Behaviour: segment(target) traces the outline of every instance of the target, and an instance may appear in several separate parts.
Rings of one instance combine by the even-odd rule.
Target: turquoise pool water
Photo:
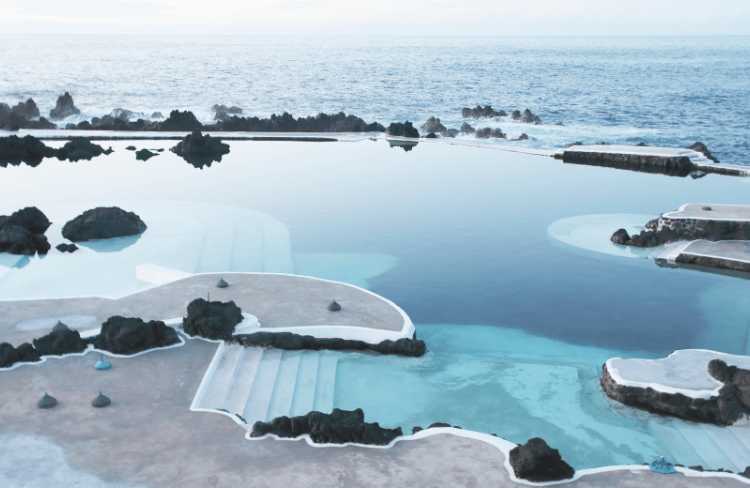
[[[549,158],[423,141],[409,153],[381,141],[350,143],[231,142],[231,153],[214,166],[199,171],[168,151],[146,162],[136,162],[125,141],[113,143],[113,155],[75,164],[46,160],[35,169],[27,166],[0,168],[0,215],[35,204],[56,223],[47,233],[53,246],[62,241],[58,231],[64,221],[91,207],[116,203],[140,214],[150,227],[141,238],[105,248],[93,244],[70,256],[52,252],[47,257],[26,259],[0,255],[0,298],[94,294],[117,295],[148,286],[135,280],[135,265],[150,263],[187,271],[259,271],[292,272],[355,283],[394,301],[408,313],[431,351],[420,360],[356,354],[339,354],[335,406],[365,409],[367,420],[405,428],[441,421],[523,442],[534,435],[544,437],[577,468],[650,460],[666,451],[656,427],[666,421],[607,401],[597,384],[601,364],[610,357],[662,357],[676,349],[696,347],[747,354],[750,310],[746,299],[750,282],[732,276],[658,267],[653,261],[603,252],[600,244],[582,246],[610,220],[585,216],[626,214],[623,225],[636,226],[633,215],[654,216],[689,202],[749,204],[747,180],[713,175],[696,180],[564,164]],[[155,141],[136,146],[167,149],[171,143]]]

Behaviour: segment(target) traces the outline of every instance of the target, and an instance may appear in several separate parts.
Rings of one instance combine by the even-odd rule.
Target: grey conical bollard
[[[342,305],[338,304],[334,299],[327,307],[329,311],[331,311],[336,312],[341,310],[341,306]]]
[[[67,330],[70,328],[65,324],[60,321],[59,321],[53,326],[52,331]]]
[[[229,286],[227,282],[221,278],[220,279],[216,286],[218,288],[225,288]]]
[[[96,408],[102,408],[107,406],[111,404],[111,399],[106,396],[104,396],[100,391],[99,394],[91,403],[92,406]]]
[[[53,407],[57,405],[57,401],[54,397],[50,396],[45,392],[44,396],[40,399],[37,403],[38,408],[44,409],[48,409]]]

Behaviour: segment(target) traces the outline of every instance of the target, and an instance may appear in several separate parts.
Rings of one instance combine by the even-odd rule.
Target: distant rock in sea
[[[476,138],[484,139],[491,138],[506,138],[506,134],[505,134],[498,128],[483,128],[477,130],[475,134]]]
[[[526,109],[522,115],[518,110],[513,111],[510,117],[515,121],[523,123],[528,123],[536,125],[540,125],[542,122],[540,118],[532,113],[529,109]]]
[[[460,132],[463,133],[468,134],[472,134],[476,132],[476,129],[469,125],[469,124],[465,122],[461,125],[460,130]]]
[[[12,113],[23,117],[28,120],[39,117],[40,113],[38,108],[36,104],[32,98],[29,98],[26,102],[18,104],[12,108]]]
[[[707,158],[715,163],[719,163],[719,160],[711,154],[707,147],[701,142],[697,142],[692,145],[686,148],[703,154]]]
[[[479,119],[480,118],[491,118],[503,116],[507,116],[506,112],[502,110],[497,111],[492,109],[493,108],[489,105],[482,107],[478,105],[474,108],[462,108],[462,117],[465,118]]]
[[[228,119],[232,115],[240,115],[244,112],[241,108],[234,106],[228,107],[225,105],[220,105],[216,104],[212,107],[212,111],[215,113],[214,120],[224,120]]]
[[[419,133],[416,128],[414,128],[411,122],[407,121],[404,123],[391,123],[386,132],[387,134],[395,136],[415,138],[419,138]]]
[[[161,123],[158,128],[159,131],[193,131],[202,129],[203,125],[198,121],[193,113],[189,111],[181,112],[177,110],[173,110],[168,118]]]
[[[65,94],[59,97],[56,104],[56,107],[50,111],[50,118],[57,120],[63,119],[71,116],[80,114],[80,110],[75,107],[72,96],[66,91]]]

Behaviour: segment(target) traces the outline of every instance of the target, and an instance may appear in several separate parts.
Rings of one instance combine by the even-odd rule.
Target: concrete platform
[[[693,172],[713,173],[737,176],[750,176],[750,170],[744,167],[715,163],[709,160],[701,153],[688,149],[642,146],[600,145],[577,145],[555,151],[554,157],[569,163],[608,167],[642,172],[663,174],[684,177]]]
[[[667,249],[657,256],[656,260],[662,260],[668,263],[699,266],[744,272],[750,272],[750,241],[724,241],[714,242],[703,240],[697,240],[676,245]]]
[[[664,213],[662,217],[673,219],[692,219],[716,221],[725,221],[729,222],[746,221],[750,222],[750,205],[734,205],[712,204],[684,204],[677,211]],[[711,210],[705,210],[704,207],[709,207]]]
[[[218,345],[190,339],[184,347],[153,352],[139,357],[113,361],[114,369],[102,373],[93,369],[97,354],[51,360],[36,366],[26,365],[15,370],[0,373],[0,391],[4,391],[0,409],[0,448],[7,446],[6,456],[15,452],[13,470],[19,477],[4,486],[20,486],[21,479],[39,480],[37,485],[68,484],[86,475],[101,480],[100,486],[193,487],[236,488],[251,480],[254,487],[299,486],[348,488],[395,486],[446,487],[514,487],[527,486],[512,480],[505,466],[505,455],[489,443],[458,434],[441,433],[412,440],[401,440],[389,448],[343,447],[312,447],[304,441],[246,440],[245,431],[227,416],[191,411],[187,408]],[[746,487],[744,480],[724,473],[702,478],[700,473],[657,475],[640,466],[587,474],[574,481],[558,485],[577,488],[616,487],[670,488],[675,487]],[[39,459],[20,449],[33,439],[35,450],[63,456],[66,467],[55,465],[55,474],[65,473],[67,478],[53,480],[50,473],[40,469]],[[51,410],[39,410],[34,403],[46,391],[58,399],[59,404]],[[94,410],[89,403],[99,390],[112,399],[112,406]]]
[[[407,315],[392,302],[368,291],[348,284],[294,275],[253,273],[198,274],[116,299],[97,297],[86,297],[59,299],[0,300],[0,336],[4,342],[17,345],[44,334],[39,330],[19,330],[18,324],[32,320],[79,315],[95,318],[94,324],[99,325],[112,315],[140,317],[145,320],[159,320],[185,316],[187,305],[196,298],[205,298],[210,294],[210,300],[234,301],[242,310],[257,317],[261,325],[259,330],[290,331],[324,337],[358,338],[367,342],[379,342],[388,338],[412,337],[414,327]],[[326,307],[334,299],[343,306],[341,312],[329,312]],[[222,277],[229,283],[229,287],[221,289],[214,286]]]

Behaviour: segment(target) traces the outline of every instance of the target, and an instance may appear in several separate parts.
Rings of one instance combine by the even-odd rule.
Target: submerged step
[[[653,435],[662,441],[669,451],[669,453],[659,453],[666,457],[669,462],[682,464],[686,466],[703,465],[703,461],[695,450],[690,446],[682,435],[677,430],[672,427],[654,422],[650,422],[649,427]]]
[[[678,427],[677,429],[690,445],[699,455],[703,461],[702,466],[713,469],[723,468],[737,472],[738,468],[714,442],[701,426],[694,426],[685,424]]]
[[[263,271],[262,258],[263,235],[261,225],[253,225],[251,226],[239,226],[235,228],[234,241],[231,254],[231,266],[233,271],[256,272]]]
[[[284,416],[290,416],[300,361],[302,353],[299,351],[287,351],[283,353],[269,410],[266,416],[266,420],[271,420],[277,417]]]
[[[318,372],[318,365],[319,353],[306,351],[302,353],[299,368],[291,411],[291,416],[297,416],[306,414],[313,410]]]
[[[254,382],[259,364],[263,355],[263,349],[259,348],[246,348],[238,365],[230,391],[222,407],[231,413],[242,415]]]
[[[209,384],[201,403],[200,407],[218,409],[223,407],[226,398],[229,393],[237,365],[244,351],[244,347],[239,345],[226,345],[223,352],[216,369],[209,380]]]
[[[706,424],[703,428],[707,434],[721,450],[725,455],[740,471],[744,471],[745,467],[750,465],[750,453],[737,438],[733,435],[731,427],[720,427]]]
[[[338,358],[335,354],[321,353],[318,366],[318,375],[315,398],[313,409],[324,413],[329,413],[333,410],[335,389],[336,373]]]
[[[269,407],[281,361],[282,351],[274,349],[264,351],[258,367],[248,400],[242,415],[246,421],[250,426],[259,420],[265,420]]]
[[[206,231],[197,264],[196,269],[196,273],[205,272],[213,272],[228,271],[232,270],[231,265],[231,259],[235,228],[232,224],[209,226]]]

